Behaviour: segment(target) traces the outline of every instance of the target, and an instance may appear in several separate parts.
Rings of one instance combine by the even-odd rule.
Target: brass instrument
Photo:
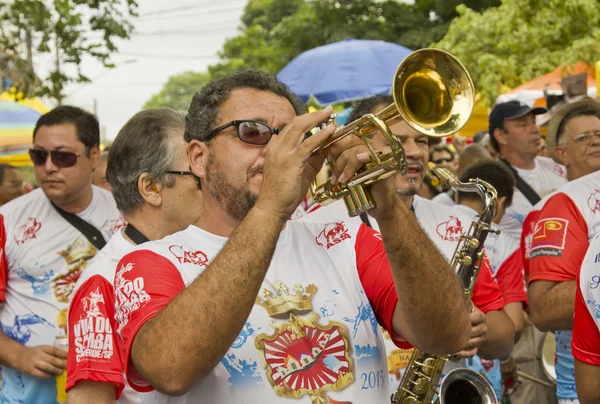
[[[406,161],[401,143],[392,133],[390,126],[403,120],[414,129],[429,136],[438,137],[448,136],[460,130],[466,123],[472,113],[474,102],[474,86],[466,69],[454,56],[442,50],[428,48],[412,52],[398,67],[393,80],[392,91],[394,102],[377,114],[367,114],[351,123],[337,129],[333,139],[314,151],[325,150],[338,141],[350,135],[360,136],[371,152],[371,162],[365,165],[346,185],[340,184],[332,185],[330,180],[320,186],[313,182],[311,191],[316,202],[324,204],[336,199],[344,198],[350,216],[357,216],[375,207],[375,203],[366,187],[372,183],[406,171]],[[370,147],[367,136],[377,131],[383,134],[391,150],[384,153],[377,153]]]
[[[455,369],[448,373],[442,382],[437,400],[433,400],[437,390],[437,386],[446,362],[449,358],[430,354],[414,349],[398,389],[392,396],[392,404],[429,404],[433,403],[446,404],[498,404],[493,389],[484,377],[471,369],[463,368]],[[491,229],[491,224],[497,208],[497,194],[495,188],[486,182],[476,178],[466,183],[460,183],[453,173],[445,169],[435,167],[430,162],[430,169],[444,184],[462,192],[470,192],[477,193],[483,201],[483,211],[473,221],[467,233],[462,235],[454,253],[451,263],[464,287],[465,298],[469,306],[472,307],[471,298],[473,289],[483,258],[483,245],[489,232],[496,231]]]

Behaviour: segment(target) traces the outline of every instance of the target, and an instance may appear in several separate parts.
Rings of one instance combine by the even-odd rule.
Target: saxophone
[[[482,248],[488,233],[492,231],[491,224],[497,208],[497,194],[495,188],[486,182],[479,179],[473,179],[466,183],[459,182],[455,175],[446,169],[438,168],[430,163],[429,170],[438,177],[445,187],[451,187],[457,191],[478,193],[483,202],[483,211],[472,222],[468,232],[462,235],[454,253],[451,263],[464,287],[465,298],[469,307],[472,307],[471,298],[473,289],[482,261],[484,252]],[[402,379],[398,388],[391,398],[392,404],[432,404],[437,391],[437,386],[446,362],[451,357],[442,357],[430,354],[414,349]],[[435,402],[441,404],[498,404],[493,389],[484,377],[478,373],[468,368],[457,368],[448,373],[442,382],[439,394]]]

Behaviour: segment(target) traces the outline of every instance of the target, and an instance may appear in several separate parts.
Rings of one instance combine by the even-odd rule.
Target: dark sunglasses
[[[73,152],[49,150],[39,148],[29,149],[29,155],[34,165],[38,166],[45,164],[49,154],[53,164],[59,168],[66,168],[74,166],[77,162],[78,158],[82,156],[88,149],[87,145],[82,152],[78,154]]]
[[[264,145],[269,142],[273,134],[277,134],[283,129],[274,129],[262,122],[251,120],[235,120],[216,128],[210,131],[208,138],[211,139],[220,132],[232,126],[235,127],[238,138],[245,143],[256,145]]]
[[[451,158],[440,158],[442,159],[437,159],[432,161],[434,164],[449,163],[453,161],[455,159]]]
[[[185,176],[190,175],[194,176],[194,173],[190,171],[180,171],[171,170],[164,172],[168,174],[180,175]]]

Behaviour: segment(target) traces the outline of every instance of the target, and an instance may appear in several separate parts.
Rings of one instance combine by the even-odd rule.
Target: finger
[[[487,334],[488,330],[487,324],[482,324],[471,328],[471,338],[479,337],[483,337]]]
[[[43,360],[38,360],[35,365],[35,368],[42,372],[43,372],[51,376],[53,376],[60,375],[64,369],[62,369],[51,364]]]
[[[335,133],[336,127],[334,124],[329,124],[325,128],[320,130],[315,134],[303,142],[298,148],[298,152],[304,155],[309,156],[313,154],[313,150],[317,149],[320,145],[324,143]],[[319,153],[323,153],[321,150]]]
[[[292,142],[295,144],[300,143],[305,137],[306,132],[307,132],[318,126],[327,120],[333,112],[333,107],[329,106],[325,108],[325,109],[311,113],[304,114],[295,118],[287,125],[283,129],[280,133],[279,136],[286,141]],[[312,135],[309,139],[313,138],[316,135]]]
[[[345,151],[335,160],[334,167],[334,172],[337,178],[337,181],[341,183],[347,183],[365,163],[363,156],[369,156],[369,149],[363,144],[361,145],[355,146]]]
[[[462,359],[470,358],[476,355],[478,350],[478,348],[473,348],[471,349],[466,349],[456,354],[455,356]]]
[[[51,365],[60,369],[65,369],[67,365],[66,359],[63,359],[52,355],[46,354],[44,354],[40,359],[44,362],[51,364]]]
[[[57,376],[54,374],[48,373],[43,371],[36,368],[34,368],[30,371],[32,372],[26,372],[29,374],[37,378],[47,379]]]
[[[475,348],[479,348],[485,342],[485,338],[478,337],[476,338],[472,338],[469,340],[469,344],[465,347],[465,350],[467,350]]]
[[[43,346],[40,346],[41,350],[45,353],[52,356],[63,359],[67,359],[67,351],[64,350],[57,347],[45,345],[41,345]]]

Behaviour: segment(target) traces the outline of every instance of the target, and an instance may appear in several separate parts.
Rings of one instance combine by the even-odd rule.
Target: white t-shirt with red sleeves
[[[575,281],[590,241],[600,229],[600,170],[570,182],[549,199],[541,210],[532,239],[531,246],[530,270],[529,283],[539,280],[558,282]],[[562,399],[575,399],[577,395],[575,387],[574,364],[571,348],[572,331],[568,330],[555,331],[557,342],[557,360],[556,364],[557,382],[557,396]]]
[[[118,347],[119,340],[116,335],[116,323],[114,315],[114,302],[113,283],[118,262],[125,255],[133,250],[136,246],[124,238],[121,229],[112,237],[104,248],[96,255],[77,282],[69,309],[68,320],[68,328],[69,344],[67,370],[67,391],[81,381],[92,381],[115,384],[117,388],[118,404],[141,404],[140,395],[124,382],[122,361]]]
[[[115,278],[116,319],[119,325],[117,331],[122,340],[128,380],[137,391],[150,391],[142,397],[143,403],[232,403],[251,404],[290,403],[290,397],[301,403],[326,402],[382,403],[389,401],[389,394],[384,343],[379,325],[392,332],[392,320],[397,298],[391,271],[379,234],[355,219],[321,224],[288,221],[280,236],[257,300],[245,325],[227,353],[213,371],[181,397],[169,397],[152,389],[135,370],[131,364],[130,351],[135,335],[143,324],[154,316],[202,273],[228,240],[193,226],[159,241],[145,243],[121,260]],[[289,312],[277,315],[271,308],[287,300]],[[178,330],[165,330],[176,338]]]
[[[470,224],[470,218],[461,211],[453,207],[436,203],[420,197],[415,196],[413,200],[413,207],[417,221],[442,254],[450,262],[462,234],[466,233]],[[485,260],[475,284],[472,301],[484,313],[504,308],[505,304],[499,286],[493,279],[488,260]],[[388,368],[391,392],[395,391],[404,373],[411,351],[396,347],[390,339],[386,338],[386,349],[388,357]],[[306,216],[300,220],[310,222],[314,221],[318,222],[328,220],[342,220],[349,217],[343,201],[339,201],[320,208],[313,213]],[[447,362],[442,377],[451,370],[466,365],[466,360],[455,362]],[[377,222],[369,216],[370,225],[375,229],[379,229]]]
[[[2,253],[0,268],[0,299],[1,305],[0,322],[4,333],[16,341],[26,346],[53,345],[56,337],[66,328],[68,305],[75,285],[83,269],[87,267],[89,261],[97,252],[95,247],[72,225],[57,212],[41,189],[37,189],[0,207],[0,246]],[[14,369],[2,366],[3,387],[0,393],[0,402],[41,404],[55,403],[56,391],[54,379],[38,379],[18,372]],[[111,194],[103,189],[93,186],[92,202],[78,216],[95,226],[107,241],[124,223]]]
[[[600,234],[597,234],[592,241],[584,258],[577,281],[578,285],[575,306],[572,342],[572,350],[573,356],[579,361],[591,365],[600,366]]]
[[[537,156],[535,159],[535,167],[532,171],[513,167],[519,175],[538,195],[542,199],[567,183],[565,167],[555,162],[550,158]],[[499,225],[502,231],[513,238],[520,239],[524,221],[527,215],[534,207],[519,190],[515,188],[512,204],[506,211]]]

